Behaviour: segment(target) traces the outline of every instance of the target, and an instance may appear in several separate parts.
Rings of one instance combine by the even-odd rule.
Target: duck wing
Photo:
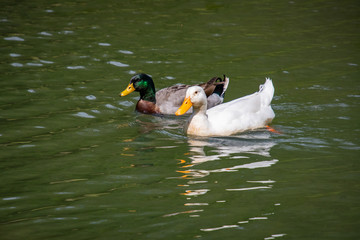
[[[214,131],[221,131],[232,132],[230,131],[236,132],[248,129],[252,129],[262,127],[273,119],[275,115],[270,105],[274,92],[274,88],[271,80],[267,79],[264,85],[261,85],[259,92],[254,93],[217,106],[206,111],[208,118]]]
[[[191,86],[190,85],[178,84],[165,88],[164,88],[156,92],[156,103],[157,105],[160,109],[161,113],[166,114],[174,114],[176,111],[181,105],[184,99],[186,92],[187,88]]]
[[[161,113],[166,114],[174,114],[181,105],[185,97],[187,88],[188,88],[192,85],[177,84],[172,86],[162,89],[156,92],[156,104],[159,108]],[[229,78],[224,76],[224,80],[219,77],[214,77],[205,83],[198,84],[198,86],[202,87],[207,95],[208,109],[222,103],[224,98],[225,93],[229,83]],[[192,109],[187,112],[191,113]]]
[[[216,94],[220,96],[220,97],[224,97],[224,95],[227,89],[229,82],[229,78],[224,75],[224,78],[222,79],[219,77],[214,77],[211,79],[206,83],[198,84],[198,86],[202,87],[207,97],[211,96],[212,94]]]
[[[267,78],[265,83],[259,87],[259,91],[254,93],[231,101],[217,106],[212,109],[208,109],[207,113],[227,111],[240,113],[243,112],[247,113],[248,112],[258,112],[264,107],[270,106],[274,93],[274,87],[271,79]]]
[[[224,75],[223,80],[219,77],[215,77],[211,79],[206,83],[199,85],[200,86],[204,89],[205,93],[207,96],[207,109],[209,109],[222,103],[224,99],[225,93],[228,87],[229,82],[229,78]]]

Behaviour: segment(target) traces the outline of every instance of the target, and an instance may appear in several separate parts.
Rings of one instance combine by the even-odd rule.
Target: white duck
[[[185,127],[186,133],[190,135],[203,136],[228,136],[240,132],[253,129],[265,127],[276,116],[270,105],[274,94],[274,87],[271,79],[267,77],[265,83],[259,87],[259,91],[247,96],[242,97],[223,104],[218,105],[212,108],[207,110],[207,102],[205,93],[201,87],[195,86],[188,88],[186,92],[186,96],[180,108],[176,111],[175,115],[181,115],[185,113],[193,106],[193,112],[188,121]]]

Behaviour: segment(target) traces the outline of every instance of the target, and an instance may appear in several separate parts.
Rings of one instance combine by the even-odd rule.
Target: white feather
[[[191,87],[187,90],[186,97],[190,97],[194,110],[190,118],[186,127],[187,133],[192,135],[207,136],[225,136],[252,129],[260,128],[265,126],[276,116],[270,105],[274,94],[274,87],[271,79],[266,78],[266,82],[259,87],[259,91],[247,96],[242,97],[226,103],[218,105],[206,111],[206,96],[202,89],[196,86]]]

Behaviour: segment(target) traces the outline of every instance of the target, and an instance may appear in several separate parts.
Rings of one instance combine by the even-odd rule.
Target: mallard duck
[[[121,97],[125,96],[134,91],[140,92],[140,98],[136,105],[136,110],[141,113],[158,114],[174,114],[176,110],[180,107],[185,97],[186,89],[190,87],[190,85],[177,84],[160,90],[156,92],[154,82],[150,76],[142,73],[143,74],[138,74],[132,77],[126,89],[120,93]],[[225,92],[228,86],[229,80],[224,74],[224,80],[218,77],[214,77],[206,83],[198,84],[205,92],[207,99],[207,107],[210,108],[223,102]]]
[[[219,105],[207,110],[207,105],[206,96],[202,88],[197,86],[191,87],[187,89],[186,96],[180,108],[176,111],[175,115],[182,115],[192,106],[194,110],[185,127],[186,133],[190,135],[203,136],[228,136],[240,132],[253,129],[265,127],[276,116],[270,105],[274,94],[274,87],[271,79],[266,77],[266,82],[262,85],[260,85],[259,91],[247,96],[242,97],[223,104]]]

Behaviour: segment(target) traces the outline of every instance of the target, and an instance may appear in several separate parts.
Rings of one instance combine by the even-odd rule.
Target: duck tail
[[[259,86],[259,93],[260,93],[262,97],[261,98],[261,103],[263,106],[267,106],[270,105],[271,102],[274,94],[274,87],[271,79],[267,77],[265,83]]]
[[[224,75],[223,76],[224,78],[222,79],[218,77],[216,80],[216,82],[219,81],[216,86],[215,91],[214,89],[214,93],[218,94],[221,98],[224,98],[226,90],[227,90],[229,82],[229,78]]]

